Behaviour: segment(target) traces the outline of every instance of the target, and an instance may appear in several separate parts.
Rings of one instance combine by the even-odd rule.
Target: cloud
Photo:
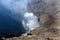
[[[25,20],[23,21],[23,24],[25,26],[25,28],[27,28],[27,30],[31,31],[30,30],[32,30],[40,26],[38,21],[38,17],[36,16],[32,13],[27,12],[24,14]],[[27,20],[25,21],[25,20]],[[26,22],[26,21],[28,21]]]
[[[0,4],[1,4],[7,8],[5,9],[9,9],[11,12],[12,13],[8,14],[12,16],[9,16],[16,20],[21,21],[22,19],[22,23],[26,30],[28,31],[29,29],[29,31],[35,29],[37,27],[39,27],[38,18],[39,17],[37,17],[32,13],[26,11],[30,10],[27,8],[30,6],[27,6],[30,1],[31,0],[0,0]]]
[[[18,13],[22,11],[23,11],[23,12],[27,10],[27,6],[28,2],[27,0],[0,0],[0,4],[4,5],[5,7],[13,12]]]

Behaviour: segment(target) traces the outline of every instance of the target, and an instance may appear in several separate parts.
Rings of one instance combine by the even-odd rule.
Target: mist
[[[0,0],[0,16],[1,14],[0,19],[0,27],[1,25],[0,29],[1,29],[0,33],[2,33],[9,35],[9,34],[20,33],[29,32],[34,29],[40,26],[38,21],[38,17],[34,15],[34,13],[30,11],[29,6],[28,6],[31,1],[29,0]],[[28,15],[29,15],[29,16],[28,17]],[[2,35],[3,35],[4,34],[2,34]]]

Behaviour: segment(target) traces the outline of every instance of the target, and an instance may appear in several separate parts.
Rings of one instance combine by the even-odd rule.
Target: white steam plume
[[[12,12],[10,14],[8,13],[10,17],[11,17],[17,20],[17,21],[21,21],[22,19],[22,23],[27,31],[30,30],[28,31],[35,29],[37,27],[39,27],[38,18],[32,13],[26,12],[29,10],[27,5],[29,5],[27,4],[31,1],[29,0],[0,0],[0,4],[2,4],[5,8],[10,10]]]
[[[25,20],[23,21],[23,24],[25,26],[26,30],[29,30],[29,31],[32,30],[40,26],[38,21],[38,17],[36,16],[32,13],[27,12],[24,14]],[[27,20],[25,21],[25,20]],[[28,21],[26,22],[26,21]]]

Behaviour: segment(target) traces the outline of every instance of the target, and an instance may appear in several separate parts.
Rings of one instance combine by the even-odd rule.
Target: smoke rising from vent
[[[27,12],[24,14],[25,20],[23,22],[24,27],[25,25],[26,30],[30,30],[29,31],[34,29],[40,26],[39,22],[38,21],[38,17],[36,16],[32,13]]]
[[[17,21],[19,22],[22,22],[23,25],[24,25],[25,28],[27,26],[27,28],[26,29],[30,30],[29,28],[31,27],[32,29],[38,26],[36,26],[35,25],[38,25],[39,26],[39,24],[37,20],[38,20],[38,18],[40,16],[46,13],[50,15],[54,14],[54,12],[57,12],[55,10],[57,10],[56,7],[59,9],[58,6],[56,6],[56,2],[59,2],[55,0],[36,0],[36,1],[35,0],[0,0],[0,5],[3,5],[5,8],[12,12],[11,13],[7,13],[11,17]],[[40,19],[42,19],[41,17]],[[35,15],[37,15],[35,16]],[[34,24],[36,24],[34,25]],[[38,17],[37,17],[38,16]],[[29,26],[29,27],[28,27]]]
[[[29,9],[30,11],[28,4],[31,3],[31,0],[0,0],[0,5],[2,5],[7,9],[10,11],[11,11],[11,13],[7,13],[10,17],[19,22],[23,22],[22,23],[24,27],[27,31],[30,30],[32,30],[36,28],[37,27],[39,27],[38,18],[38,17],[33,14],[33,12],[30,13]]]

